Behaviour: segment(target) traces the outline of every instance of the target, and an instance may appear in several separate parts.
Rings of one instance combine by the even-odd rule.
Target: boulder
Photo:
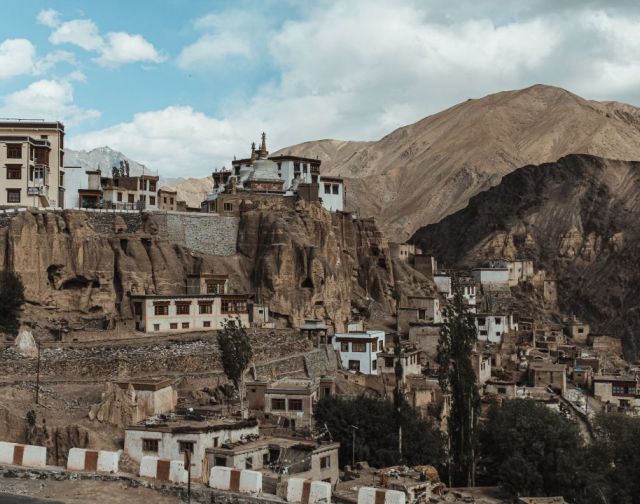
[[[29,330],[21,329],[15,341],[15,349],[21,356],[31,358],[35,358],[38,354],[38,350],[36,342],[32,334]]]

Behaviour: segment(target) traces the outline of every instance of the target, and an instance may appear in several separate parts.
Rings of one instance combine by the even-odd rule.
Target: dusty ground
[[[124,482],[114,482],[83,480],[73,481],[52,481],[17,479],[5,479],[0,482],[0,504],[5,503],[16,502],[11,496],[3,496],[2,493],[33,497],[37,500],[22,500],[18,502],[31,502],[35,503],[44,502],[51,504],[51,500],[62,503],[76,504],[99,503],[122,504],[179,504],[183,502],[178,497],[150,489],[138,487],[136,488],[130,487]],[[40,501],[39,498],[50,499],[49,501]]]

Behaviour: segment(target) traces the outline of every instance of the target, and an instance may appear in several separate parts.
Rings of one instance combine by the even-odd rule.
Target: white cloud
[[[87,51],[95,51],[101,49],[105,43],[99,33],[97,25],[91,19],[77,19],[62,23],[49,37],[49,41],[53,44],[58,45],[67,43],[75,45]]]
[[[154,46],[140,35],[132,35],[122,32],[113,32],[107,34],[107,43],[100,49],[101,55],[95,60],[101,65],[107,67],[115,67],[120,65],[140,61],[147,62],[159,63],[167,59],[157,51]]]
[[[39,12],[37,16],[37,20],[39,24],[46,26],[50,28],[56,28],[61,24],[60,17],[60,13],[53,9],[44,9]]]
[[[0,44],[0,80],[13,77],[31,72],[34,64],[36,51],[35,47],[28,39],[7,39]]]
[[[413,1],[354,0],[349,2],[320,2],[304,5],[300,15],[279,25],[271,22],[261,23],[261,15],[238,11],[201,18],[194,27],[202,33],[196,42],[184,48],[176,61],[181,68],[192,70],[223,59],[227,70],[237,59],[263,64],[269,69],[269,78],[252,98],[223,103],[215,118],[186,107],[173,107],[137,114],[129,121],[71,139],[78,147],[89,148],[107,144],[143,161],[166,176],[207,174],[215,167],[229,162],[234,154],[244,156],[251,141],[265,129],[272,149],[307,140],[329,137],[347,139],[370,140],[468,98],[539,83],[561,86],[589,98],[630,100],[640,103],[640,39],[635,35],[640,25],[640,13],[597,10],[591,2],[575,3],[571,9],[557,8],[548,0],[539,12],[519,7],[514,15],[500,8],[503,2],[494,2],[496,16],[486,15],[473,6],[473,15],[447,16],[445,2],[429,4]],[[240,71],[234,78],[244,78]]]
[[[27,87],[3,97],[0,109],[0,115],[5,117],[40,118],[51,120],[61,120],[69,126],[75,125],[81,122],[99,117],[100,113],[95,110],[79,108],[74,102],[72,79],[52,80],[43,79],[32,83]]]
[[[62,50],[58,50],[47,54],[42,58],[36,61],[33,67],[33,74],[40,75],[50,72],[57,64],[61,63],[76,64],[75,56],[70,52]]]
[[[255,57],[262,45],[263,50],[271,30],[272,20],[266,11],[244,10],[232,9],[225,12],[207,15],[196,20],[193,27],[198,31],[203,32],[197,41],[183,48],[177,58],[177,63],[180,68],[194,70],[222,63],[226,58],[240,58],[247,59]]]

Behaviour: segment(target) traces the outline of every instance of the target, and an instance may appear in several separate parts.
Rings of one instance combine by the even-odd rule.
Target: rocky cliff
[[[147,293],[166,294],[183,292],[187,274],[210,272],[230,275],[230,283],[235,291],[255,293],[281,318],[283,325],[297,325],[307,317],[324,317],[333,320],[339,328],[349,317],[353,305],[367,311],[373,303],[378,310],[391,311],[394,277],[387,244],[372,220],[355,220],[344,214],[331,214],[318,206],[298,202],[296,209],[286,205],[249,210],[241,219],[236,256],[217,256],[194,252],[177,243],[171,243],[161,234],[152,214],[145,214],[135,232],[129,232],[119,216],[113,216],[113,232],[106,232],[104,221],[98,227],[85,212],[74,211],[52,212],[20,212],[0,228],[0,269],[10,267],[19,273],[25,285],[30,314],[46,311],[40,322],[51,330],[63,319],[73,328],[94,327],[122,318],[131,318],[128,293]]]
[[[500,184],[471,198],[468,206],[441,221],[418,230],[411,240],[435,255],[446,265],[471,265],[480,259],[503,257],[507,258],[526,257],[534,259],[536,267],[543,268],[557,277],[560,307],[567,313],[572,312],[593,324],[597,330],[622,338],[627,356],[637,356],[640,349],[640,312],[638,302],[640,292],[640,162],[614,161],[586,155],[569,155],[553,163],[525,166],[504,177]]]
[[[421,226],[435,222],[464,207],[472,196],[500,182],[503,176],[524,165],[551,162],[571,153],[585,153],[613,159],[640,160],[640,110],[630,105],[612,102],[597,102],[584,99],[560,88],[537,85],[526,89],[502,92],[477,99],[471,99],[394,131],[376,142],[347,142],[335,140],[321,140],[288,147],[276,153],[289,153],[322,159],[322,173],[347,177],[347,204],[361,215],[376,217],[383,232],[393,241],[405,239]]]
[[[302,323],[304,318],[330,318],[340,330],[351,315],[352,306],[366,312],[372,299],[384,311],[392,311],[394,280],[393,271],[387,243],[372,220],[356,220],[345,214],[332,214],[316,205],[310,205],[300,201],[295,210],[277,210],[268,208],[247,212],[241,222],[238,243],[239,254],[243,257],[246,273],[259,294],[269,301],[270,309],[277,314],[286,315],[295,326]]]

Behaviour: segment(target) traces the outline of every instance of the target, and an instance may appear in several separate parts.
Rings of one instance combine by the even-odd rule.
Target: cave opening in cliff
[[[70,290],[83,289],[89,287],[95,288],[99,288],[100,284],[98,280],[90,280],[83,276],[77,276],[63,282],[60,288],[63,290]]]
[[[301,287],[304,288],[314,289],[314,284],[311,278],[309,277],[308,277],[302,282]]]

